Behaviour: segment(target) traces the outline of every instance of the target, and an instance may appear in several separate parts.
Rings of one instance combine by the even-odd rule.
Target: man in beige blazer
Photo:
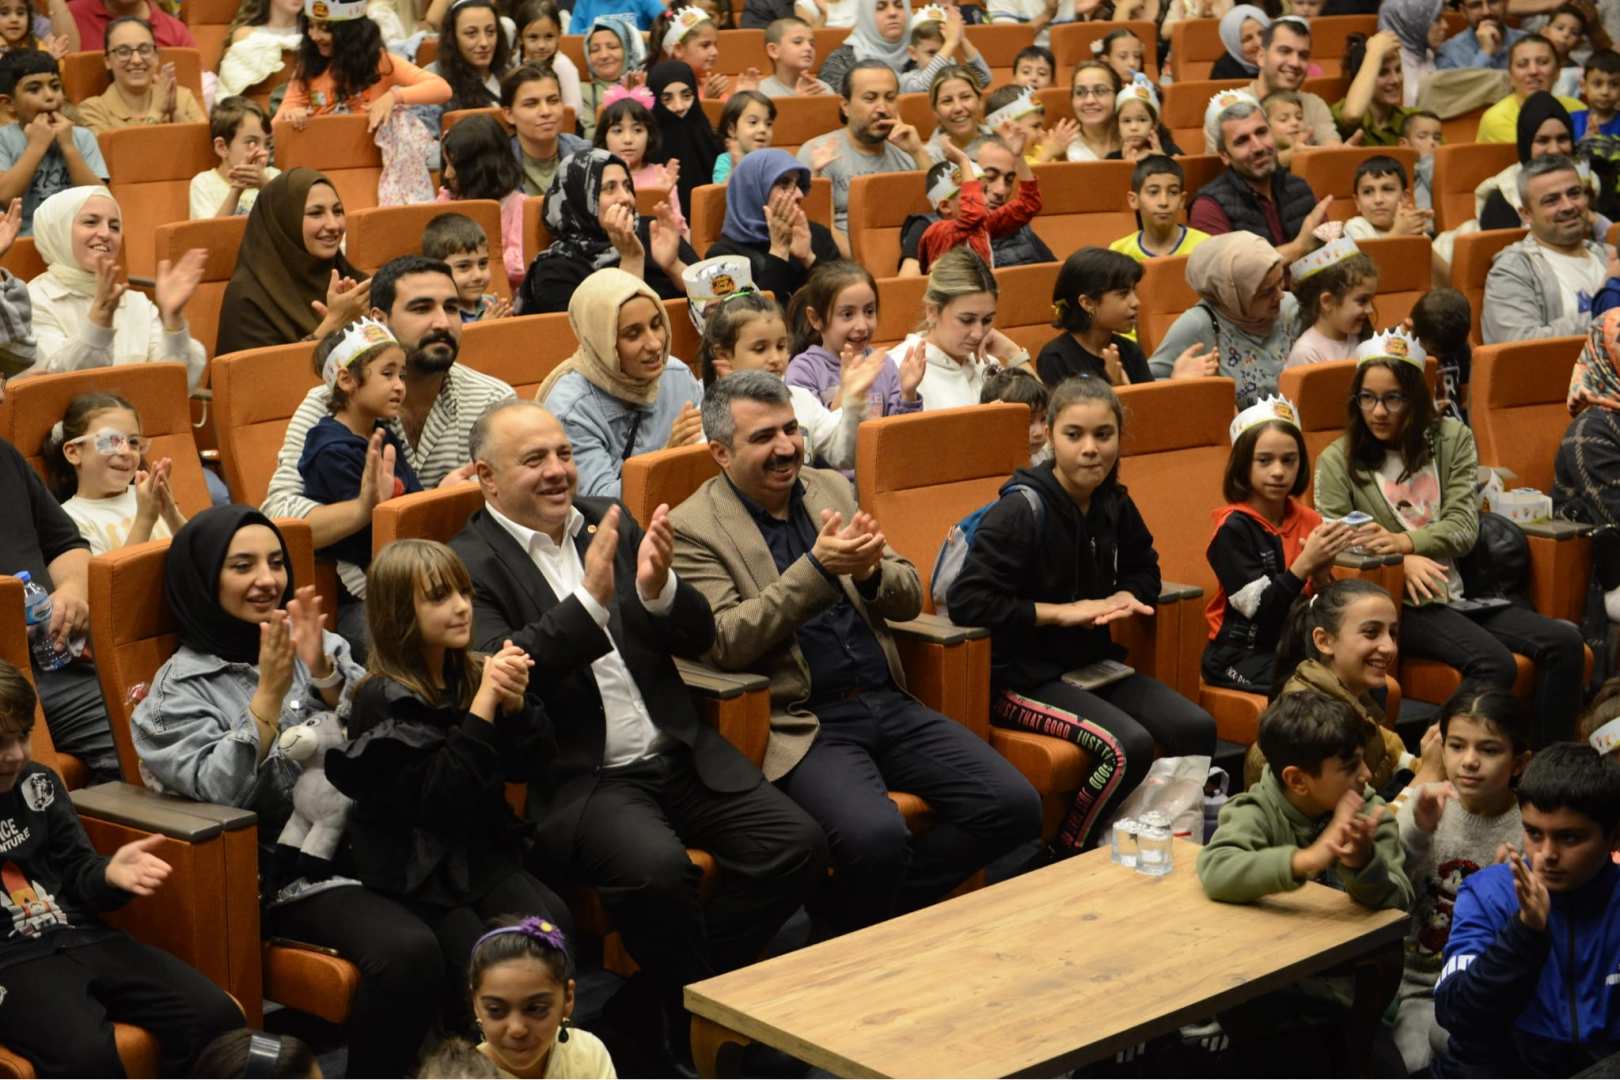
[[[704,594],[714,612],[717,637],[706,661],[723,670],[757,672],[772,682],[772,730],[764,762],[764,774],[819,822],[827,833],[835,869],[825,914],[834,931],[849,931],[936,902],[986,864],[1040,835],[1039,797],[1015,769],[975,734],[910,697],[887,620],[910,620],[922,610],[922,593],[916,569],[887,546],[874,518],[856,508],[848,481],[836,471],[803,468],[803,439],[785,383],[764,371],[744,371],[715,382],[704,395],[703,426],[724,475],[710,480],[674,512],[676,574]],[[914,839],[887,791],[892,789],[917,795],[935,811],[930,829]]]

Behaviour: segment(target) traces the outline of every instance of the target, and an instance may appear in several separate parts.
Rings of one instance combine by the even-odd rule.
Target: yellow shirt
[[[595,1035],[571,1026],[567,1042],[554,1041],[546,1066],[545,1077],[550,1080],[615,1080],[617,1076],[612,1060],[604,1044]],[[502,1069],[489,1052],[487,1043],[481,1043],[477,1049],[494,1064],[499,1075],[504,1078],[512,1078],[514,1074]]]
[[[1155,256],[1144,250],[1140,242],[1142,233],[1138,231],[1116,241],[1109,245],[1109,250],[1127,255],[1139,263],[1143,263]],[[1209,234],[1182,225],[1182,239],[1168,255],[1183,255],[1188,254],[1204,241],[1209,239]]]
[[[1517,122],[1523,103],[1512,93],[1491,107],[1481,117],[1475,141],[1482,143],[1517,143]],[[1561,96],[1556,99],[1572,114],[1586,109],[1585,104],[1576,99]]]

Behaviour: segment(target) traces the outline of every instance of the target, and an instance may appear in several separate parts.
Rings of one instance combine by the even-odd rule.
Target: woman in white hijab
[[[908,61],[909,34],[912,23],[910,0],[865,0],[858,9],[855,25],[846,42],[827,56],[817,76],[836,94],[841,93],[843,77],[858,61],[879,60],[890,66],[899,76]]]
[[[53,195],[41,203],[34,214],[34,241],[48,269],[28,283],[39,358],[29,374],[52,373],[151,361],[176,361],[187,365],[189,386],[196,389],[207,359],[203,344],[192,339],[182,312],[202,279],[207,252],[194,248],[172,265],[166,260],[158,264],[154,300],[118,282],[115,262],[122,245],[121,210],[106,187],[81,185]]]

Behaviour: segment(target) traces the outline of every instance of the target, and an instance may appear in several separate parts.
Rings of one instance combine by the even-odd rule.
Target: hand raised
[[[326,659],[322,626],[322,601],[315,586],[311,584],[297,588],[293,599],[288,602],[287,611],[290,621],[290,634],[294,651],[313,676],[320,677],[326,666]]]
[[[1513,871],[1515,890],[1520,906],[1519,918],[1526,928],[1538,933],[1546,931],[1548,914],[1550,910],[1550,895],[1545,883],[1536,872],[1531,862],[1517,851],[1511,851],[1508,857],[1508,862]]]
[[[584,584],[587,591],[604,608],[609,606],[614,590],[614,561],[617,552],[620,512],[618,506],[612,506],[605,513],[587,550],[584,562]]]
[[[675,539],[674,529],[670,521],[668,504],[660,504],[654,512],[644,534],[637,558],[637,584],[641,597],[649,600],[658,597],[664,590],[673,558]]]

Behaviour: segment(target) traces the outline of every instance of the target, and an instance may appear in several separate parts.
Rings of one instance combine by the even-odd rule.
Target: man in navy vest
[[[1228,169],[1198,191],[1189,209],[1189,226],[1214,236],[1235,231],[1250,231],[1268,240],[1290,262],[1307,255],[1323,242],[1312,234],[1325,218],[1331,199],[1318,201],[1307,183],[1277,165],[1276,143],[1264,111],[1252,95],[1240,90],[1224,91],[1212,98],[1205,115],[1206,131]]]

